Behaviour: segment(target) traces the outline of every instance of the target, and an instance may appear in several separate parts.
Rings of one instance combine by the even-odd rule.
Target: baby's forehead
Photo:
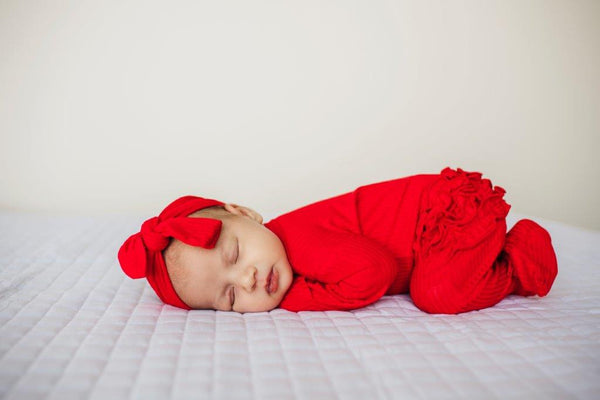
[[[197,252],[200,250],[210,251],[212,249],[204,249],[201,247],[188,244],[180,240],[175,238],[171,238],[171,242],[163,252],[163,255],[166,262],[167,260],[175,262],[179,261],[183,258],[188,254]],[[215,246],[213,249],[217,248]]]
[[[200,262],[206,257],[207,262],[214,257],[220,250],[218,242],[213,248],[205,248],[188,244],[176,238],[172,238],[171,242],[163,252],[163,256],[168,269],[169,267],[184,269],[192,267],[192,262],[194,265]]]

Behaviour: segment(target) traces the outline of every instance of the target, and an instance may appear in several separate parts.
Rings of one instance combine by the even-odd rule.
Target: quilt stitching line
[[[176,388],[179,376],[180,367],[179,367],[183,349],[186,342],[186,338],[188,330],[188,326],[190,318],[190,310],[186,310],[185,313],[186,317],[184,327],[179,346],[176,365],[175,366],[171,381],[171,386],[169,390],[169,399],[173,398]]]
[[[493,335],[495,339],[499,339],[497,335],[490,333],[489,329],[481,325],[482,322],[489,321],[484,315],[474,314],[475,313],[482,313],[478,310],[476,310],[466,314],[471,314],[472,318],[467,315],[461,318],[464,321],[477,327],[477,330],[473,329],[469,326],[469,332],[471,340],[470,343],[477,349],[477,354],[489,361],[489,365],[493,365],[503,372],[505,377],[511,377],[510,365],[504,365],[498,363],[482,346],[482,342],[479,340],[472,340],[478,338],[482,333],[488,333],[488,335]],[[487,390],[488,382],[484,381],[480,374],[472,374],[482,386]],[[448,343],[442,341],[442,344],[450,354],[455,355],[451,348],[448,347]],[[508,348],[508,351],[512,353],[513,349],[506,345],[505,341],[503,339],[499,341],[503,346]],[[496,398],[500,398],[495,394],[490,394]],[[484,317],[484,319],[479,319],[476,317]],[[474,368],[469,366],[471,372]]]
[[[495,393],[491,393],[488,388],[486,382],[481,381],[481,377],[478,375],[473,373],[473,367],[466,364],[460,356],[457,357],[457,354],[449,348],[448,341],[440,340],[434,335],[437,342],[446,350],[447,354],[451,355],[458,362],[465,367],[465,370],[469,371],[471,377],[477,381],[481,389],[485,392],[485,396],[488,396],[492,398],[499,398]],[[476,345],[481,354],[484,354],[486,358],[493,362],[490,364],[494,364],[494,360],[486,353],[483,350],[478,344],[474,344]],[[456,330],[452,323],[452,321],[447,321],[437,317],[436,318],[437,321],[438,319],[446,325],[451,327],[451,329]],[[457,386],[453,381],[449,381],[450,386],[454,387],[456,391]],[[457,392],[461,394],[460,392],[460,386]]]
[[[11,389],[18,385],[43,353],[47,350],[49,345],[53,342],[69,323],[78,315],[82,308],[79,308],[71,319],[60,329],[58,333],[51,338],[30,362],[24,372],[8,389]],[[14,350],[18,344],[22,342],[40,323],[47,315],[50,310],[64,297],[66,292],[63,292],[60,296],[54,303],[50,305],[42,315],[30,329],[20,337],[2,357],[4,358]],[[79,277],[73,286],[75,286],[80,282],[83,277],[92,271],[92,268],[87,268]],[[82,304],[85,304],[89,297],[92,291],[89,291]],[[102,280],[98,280],[94,288],[108,275],[105,273]],[[59,276],[63,274],[68,268],[60,272]],[[77,258],[81,258],[82,253],[79,253]],[[71,267],[76,264],[76,262],[72,262]],[[41,292],[34,297],[37,298],[41,293]],[[56,282],[56,277],[55,279],[52,283]],[[77,351],[79,347],[75,350]]]
[[[214,397],[215,390],[215,386],[217,370],[214,366],[216,365],[216,360],[217,354],[216,356],[217,330],[217,326],[219,319],[219,314],[215,309],[212,312],[213,320],[212,318],[213,335],[213,339],[211,348],[212,350],[212,360],[211,365],[213,366],[212,371],[212,378],[210,381],[208,393],[213,397]]]
[[[134,384],[130,387],[128,398],[132,398],[134,394],[139,386],[139,378],[143,369],[144,363],[146,362],[148,353],[155,336],[157,326],[160,319],[163,314],[163,312],[167,306],[163,304],[160,309],[160,311],[153,325],[152,333],[144,351],[144,353],[139,362],[137,371],[136,372],[134,380]],[[135,309],[137,310],[140,304],[138,303]],[[112,348],[111,355],[114,350],[116,346]],[[122,336],[120,334],[119,338]],[[134,315],[135,313],[130,314]]]
[[[374,381],[373,377],[377,378],[377,375],[372,375],[368,369],[365,369],[365,367],[352,349],[347,340],[345,335],[343,335],[338,326],[330,316],[328,315],[334,326],[344,341],[349,352],[357,362],[361,369],[368,378],[374,388],[378,391],[380,396],[383,389],[384,398],[393,398],[393,397],[386,386],[378,384],[379,382]],[[363,321],[353,313],[349,312],[353,317],[353,319],[357,320],[364,327],[367,332],[372,335],[372,332],[367,329]],[[382,349],[386,348],[384,347],[377,337],[376,339],[375,339]]]
[[[250,373],[250,385],[252,389],[252,394],[253,394],[252,398],[256,398],[256,388],[254,384],[254,380],[253,376],[254,376],[253,370],[254,370],[252,363],[252,359],[251,354],[252,354],[249,343],[248,332],[248,326],[246,321],[246,317],[242,314],[241,318],[243,322],[246,342],[246,346],[248,357],[248,361]]]
[[[407,336],[397,320],[398,319],[403,322],[406,322],[406,317],[401,316],[391,315],[389,319],[396,330],[404,339],[404,342],[408,344],[418,352],[426,362],[430,365],[432,370],[447,384],[454,389],[458,396],[460,387],[453,382],[443,378],[443,375],[439,373],[439,369],[427,354],[418,350],[418,348],[411,339]],[[436,339],[437,343],[443,344],[449,355],[453,357],[453,359],[464,366],[467,371],[471,372],[471,370],[460,357],[456,357],[454,353],[450,352],[446,347],[444,342],[440,341],[435,335],[430,335],[431,337]],[[415,387],[422,398],[428,398],[428,394],[419,387]],[[481,387],[487,392],[486,395],[493,396],[493,394],[480,382]],[[417,319],[430,318],[431,314],[426,314],[422,316],[417,316]],[[419,310],[412,304],[415,309],[422,313],[424,313]],[[472,377],[476,377],[476,375],[471,374]]]
[[[25,304],[21,304],[18,311],[10,318],[4,322],[2,326],[3,326],[10,322],[27,306],[36,300],[46,290],[40,291],[34,296],[28,300]],[[80,252],[77,257],[71,262],[69,267],[64,269],[52,279],[50,283],[45,286],[49,289],[68,269],[73,267],[78,257],[82,255]],[[23,273],[28,271],[33,268],[34,269],[36,258],[31,258],[32,261],[26,269],[20,272]],[[42,251],[44,246],[39,246],[38,250],[35,254],[37,257]],[[87,228],[82,231],[89,231],[89,228]],[[3,310],[11,304],[9,303]],[[63,236],[67,236],[66,232]],[[71,232],[71,236],[73,236]],[[78,235],[81,236],[81,234]]]
[[[106,317],[107,313],[110,308],[109,305],[102,313],[95,322],[92,328],[90,329],[85,337],[79,344],[67,363],[59,380],[54,386],[48,397],[50,397],[58,385],[64,377],[64,373],[70,366],[76,358],[77,354],[81,349],[84,344],[92,334],[102,319]],[[109,362],[114,348],[115,348],[122,333],[127,327],[133,313],[130,313],[128,320],[124,323],[119,335],[115,341],[112,348],[105,361],[102,369],[94,381],[89,390],[88,394],[92,394],[98,382],[103,374],[106,366]],[[114,293],[110,303],[112,307],[113,301],[124,286],[125,279],[122,278],[118,288]],[[144,290],[141,290],[138,297],[138,303],[139,305],[139,300],[142,296]],[[93,288],[95,289],[99,283]],[[108,273],[103,276],[108,276]]]
[[[287,354],[282,344],[281,340],[277,340],[278,345],[281,351],[282,356],[284,360],[284,365],[286,372],[286,377],[289,384],[290,382],[294,392],[294,396],[297,400],[298,396],[298,392],[296,380],[291,379],[290,371],[288,366],[289,364],[289,357],[285,354]],[[272,311],[269,311],[269,316],[273,322],[278,338],[286,337],[281,335],[281,330],[278,323],[279,319],[273,317]],[[288,311],[291,315],[293,313]]]
[[[38,260],[38,256],[44,249],[44,247],[38,244],[36,250],[33,254],[28,254],[31,262],[29,264],[25,269],[16,268],[16,273],[25,277],[30,276],[29,272],[36,264],[34,261]],[[15,256],[16,261],[20,248],[26,248],[34,239],[30,236],[22,239],[21,243],[17,246],[13,246],[12,250]],[[11,304],[8,300],[5,307],[0,308],[3,311],[8,308]],[[11,320],[10,319],[4,322],[3,325]],[[17,309],[19,310],[23,307],[22,305]],[[21,254],[24,251],[20,251]],[[6,298],[10,300],[10,297]],[[1,272],[5,272],[4,270]]]
[[[517,376],[515,376],[511,368],[511,365],[527,363],[522,354],[513,347],[507,345],[507,341],[510,341],[510,337],[499,336],[484,326],[481,325],[482,322],[489,321],[487,318],[483,319],[472,318],[467,321],[471,324],[477,325],[478,331],[477,331],[471,329],[469,330],[478,335],[471,342],[476,349],[480,357],[484,357],[489,361],[489,365],[492,365],[504,372],[504,376],[508,379],[517,379],[518,382],[522,382],[528,387],[535,391],[536,387],[531,385],[527,379],[521,379]],[[488,334],[493,337],[496,343],[501,343],[504,348],[511,354],[515,355],[522,360],[508,365],[506,363],[498,362],[483,346],[484,343],[480,340],[477,340],[481,333]],[[482,380],[480,375],[475,374],[475,376],[482,386],[486,387],[488,383]],[[519,317],[514,319],[516,319],[529,325],[533,328],[536,328],[527,320]],[[441,343],[449,350],[447,343],[443,342]],[[514,317],[516,314],[511,311],[508,312]],[[493,394],[494,398],[499,398],[497,394]],[[495,318],[494,321],[505,321]],[[480,311],[472,311],[472,313],[478,312]],[[480,316],[487,317],[487,315],[482,315]],[[480,315],[474,315],[476,317]]]
[[[546,369],[541,368],[535,363],[535,371],[539,373],[547,379],[547,385],[553,385],[557,389],[561,390],[564,394],[566,393],[577,394],[570,391],[571,385],[558,385],[555,381],[555,376],[549,374]],[[579,337],[582,336],[575,331],[574,331],[571,326],[567,325],[562,322],[562,317],[557,318],[556,315],[551,321],[557,322],[561,326],[571,332],[574,336]],[[553,346],[545,345],[544,347],[544,351],[551,352],[556,355],[555,359],[559,359],[565,362],[564,354],[559,355],[555,351]],[[524,319],[519,317],[519,321],[528,324],[532,330],[539,330],[540,328],[532,324],[531,318]],[[529,312],[541,317],[538,319],[544,320],[543,315],[540,314],[538,310],[532,310]],[[553,338],[553,342],[560,341],[561,338],[554,335],[548,335]],[[538,389],[534,386],[532,386],[528,380],[523,380],[523,382],[533,389]],[[518,352],[519,356],[526,362],[528,361],[522,355],[522,353]],[[548,331],[544,331],[545,335]]]
[[[377,334],[375,334],[369,325],[365,323],[362,318],[357,318],[371,336],[375,337],[375,339],[382,348],[383,349],[387,348],[381,341],[381,340]],[[396,370],[400,371],[405,378],[410,378],[403,372],[403,366],[399,364],[397,357],[391,357],[394,361],[392,362],[397,366]],[[396,331],[400,333],[407,341],[409,343],[414,347],[414,345],[404,334],[393,321],[392,317],[392,324],[396,329]],[[414,391],[419,394],[421,398],[428,398],[427,393],[424,393],[421,388],[417,386]],[[386,320],[389,320],[390,315],[386,315]],[[426,359],[427,362],[431,365],[430,360]]]
[[[330,387],[335,387],[328,370],[325,366],[326,365],[323,360],[317,341],[315,339],[314,334],[314,330],[312,329],[306,329],[309,331],[312,342],[315,346],[316,352],[318,356],[320,362],[323,367],[323,369],[327,372],[326,377],[330,384]],[[300,318],[305,326],[306,326],[305,317],[304,319],[305,312],[301,312]],[[339,399],[340,398],[338,393],[335,393],[335,398]]]
[[[76,233],[72,232],[64,233],[59,237],[65,239],[75,237],[82,237],[87,234],[94,231],[95,227],[91,227],[85,226]],[[23,310],[27,306],[36,299],[43,292],[38,292],[38,294],[27,301],[27,303],[19,305],[19,311]],[[64,268],[59,274],[55,276],[50,283],[45,286],[48,288],[51,286],[67,271]],[[29,254],[29,258],[33,261],[36,261],[38,255],[43,251],[44,247],[39,245],[37,251],[33,256]],[[22,273],[26,272],[33,268],[36,263],[31,261],[31,264],[24,270],[19,271]],[[75,264],[78,259],[83,253],[79,253],[78,256],[73,259],[70,264],[71,266]],[[4,322],[2,326],[12,321],[18,312],[9,319]],[[46,242],[54,243],[58,241],[57,237],[52,237],[51,240]],[[95,257],[103,251],[105,247],[100,248],[101,251],[95,254]],[[3,310],[7,308],[10,304],[10,302],[7,306],[2,309]]]

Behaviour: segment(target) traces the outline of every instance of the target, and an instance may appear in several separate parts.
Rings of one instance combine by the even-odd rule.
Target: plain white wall
[[[4,1],[0,1],[0,208],[63,213],[136,213],[153,216],[178,195],[193,194],[249,205],[268,218],[303,205],[355,189],[361,185],[423,172],[438,173],[445,165],[479,171],[507,190],[506,198],[515,211],[600,229],[600,161],[600,1],[594,1],[287,1]]]

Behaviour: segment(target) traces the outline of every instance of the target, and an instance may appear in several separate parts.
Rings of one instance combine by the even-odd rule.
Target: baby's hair
[[[189,215],[188,217],[201,217],[210,218],[221,219],[230,213],[223,207],[225,206],[217,205],[215,206],[211,206],[195,212]]]
[[[174,238],[171,238],[169,245],[163,250],[163,256],[171,282],[177,292],[177,287],[179,287],[185,283],[186,274],[184,273],[184,269],[180,267],[180,262],[179,262],[181,251],[181,242]]]

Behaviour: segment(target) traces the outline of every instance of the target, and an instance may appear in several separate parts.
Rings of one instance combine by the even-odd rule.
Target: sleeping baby
[[[503,198],[505,190],[482,178],[482,173],[446,168],[438,174],[421,174],[362,186],[353,191],[305,206],[263,223],[263,217],[251,208],[201,197],[185,196],[169,204],[158,217],[150,218],[142,224],[141,231],[129,237],[121,247],[118,256],[123,271],[133,279],[146,278],[162,302],[185,309],[208,309],[243,312],[268,311],[278,307],[292,311],[315,310],[349,310],[364,307],[387,295],[409,293],[416,307],[428,313],[455,314],[493,306],[509,294],[546,296],[557,276],[557,261],[548,231],[529,219],[519,220],[508,233],[505,218],[510,208]]]

